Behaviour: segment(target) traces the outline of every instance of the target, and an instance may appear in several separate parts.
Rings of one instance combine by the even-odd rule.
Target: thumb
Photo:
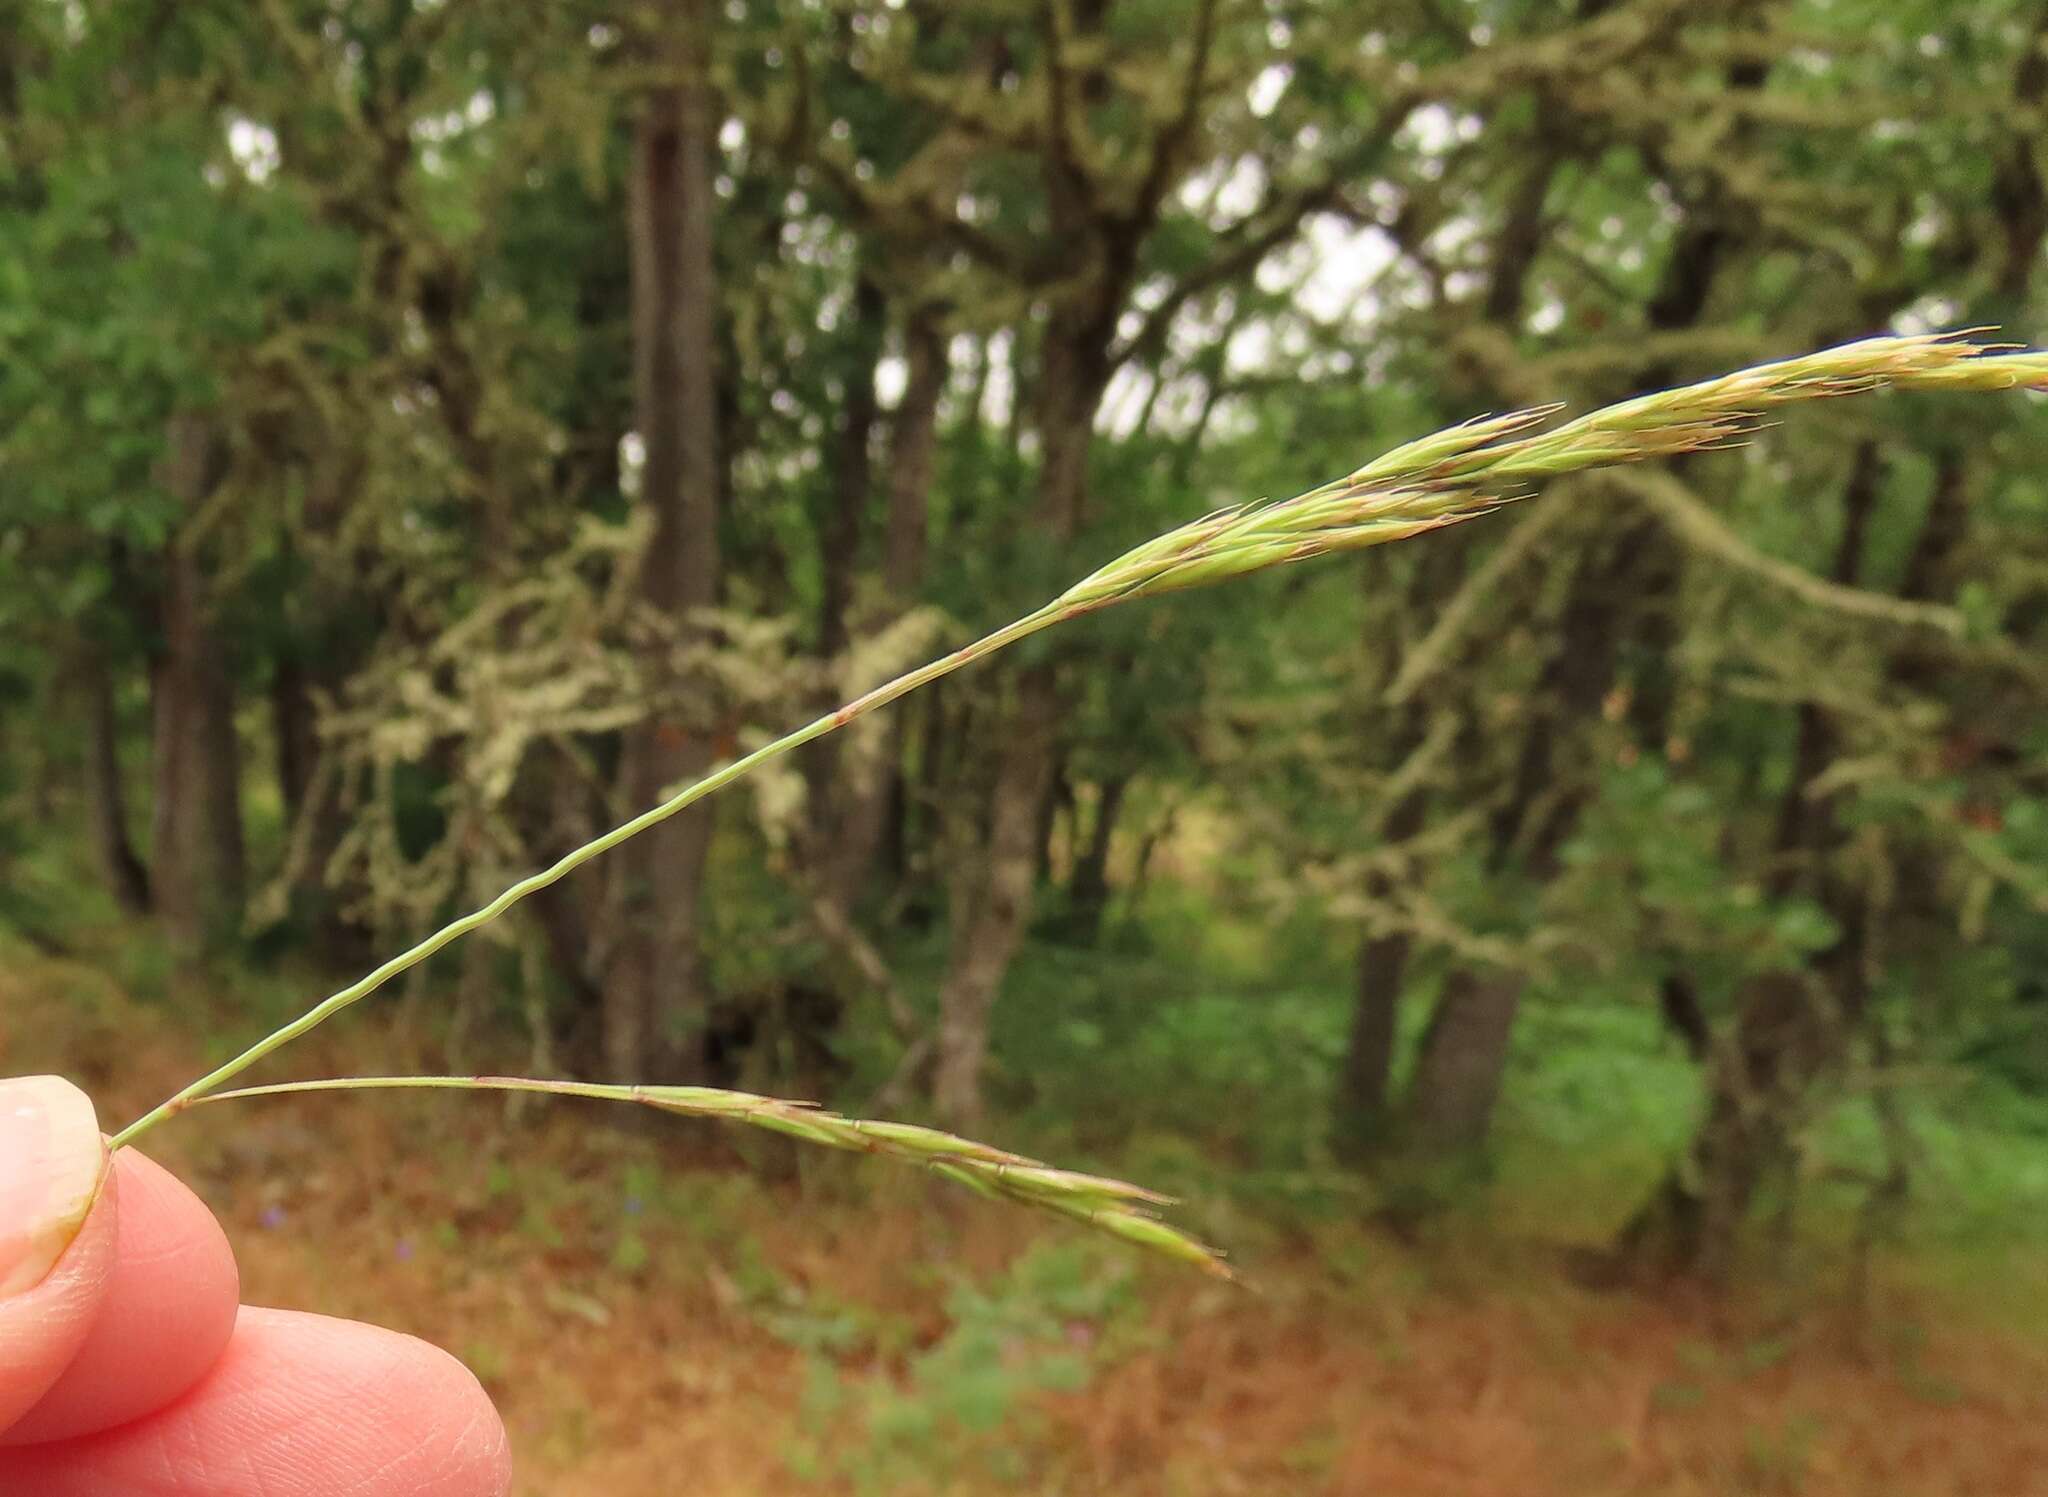
[[[104,1190],[108,1156],[90,1099],[57,1076],[0,1079],[0,1432],[38,1402],[78,1352],[98,1312],[110,1278],[116,1237],[114,1193]]]

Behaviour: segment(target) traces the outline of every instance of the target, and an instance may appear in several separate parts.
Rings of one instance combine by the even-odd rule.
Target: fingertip
[[[56,1077],[32,1077],[0,1082],[0,1234],[0,1261],[0,1433],[47,1394],[83,1345],[104,1302],[117,1249],[118,1208],[92,1106],[82,1092]]]
[[[210,1210],[176,1177],[132,1148],[117,1153],[112,1160],[113,1192],[121,1202],[114,1251],[100,1305],[83,1340],[49,1390],[0,1437],[0,1446],[67,1439],[127,1423],[166,1405],[197,1383],[216,1364],[234,1329],[239,1298],[239,1276],[229,1243]]]
[[[405,1471],[390,1491],[410,1497],[504,1497],[513,1482],[509,1437],[492,1400],[474,1373],[452,1354],[418,1337],[353,1322],[297,1312],[249,1309],[270,1358],[302,1367],[324,1366],[332,1382],[328,1396],[353,1417],[336,1423],[339,1430],[352,1424],[362,1435],[352,1446],[339,1443],[330,1460],[338,1470],[374,1457]]]
[[[40,1075],[0,1080],[0,1299],[15,1297],[44,1281],[81,1229],[99,1193],[108,1157],[90,1098],[61,1076]]]
[[[215,1371],[186,1397],[134,1423],[65,1442],[0,1450],[0,1492],[33,1491],[40,1497],[98,1497],[109,1492],[147,1491],[158,1497],[388,1497],[506,1497],[512,1476],[506,1431],[480,1384],[458,1361],[424,1342],[364,1325],[292,1312],[245,1308]]]

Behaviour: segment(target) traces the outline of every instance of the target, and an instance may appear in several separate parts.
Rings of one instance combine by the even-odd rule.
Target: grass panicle
[[[630,1102],[766,1128],[828,1147],[870,1153],[923,1165],[979,1192],[1068,1216],[1136,1244],[1223,1273],[1219,1257],[1153,1214],[1160,1199],[1135,1186],[1064,1171],[932,1129],[849,1119],[797,1103],[697,1087],[635,1087],[506,1078],[398,1077],[343,1079],[221,1091],[226,1082],[405,971],[583,864],[780,756],[952,672],[1062,621],[1117,603],[1206,585],[1322,555],[1383,544],[1475,518],[1528,495],[1546,479],[1597,468],[1646,461],[1739,443],[1773,410],[1792,403],[1889,389],[1935,391],[2048,390],[2048,353],[1969,341],[1969,332],[1873,338],[1626,400],[1551,427],[1555,406],[1473,420],[1398,447],[1344,477],[1293,498],[1222,510],[1133,548],[1031,614],[891,682],[710,774],[511,887],[483,907],[448,924],[233,1058],[113,1136],[119,1148],[196,1102],[296,1092],[397,1087],[528,1091]]]

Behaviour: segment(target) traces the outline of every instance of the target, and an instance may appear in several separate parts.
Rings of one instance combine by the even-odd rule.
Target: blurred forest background
[[[1742,450],[1556,482],[1530,504],[1435,537],[1086,619],[862,722],[561,883],[260,1076],[425,1067],[737,1085],[918,1118],[1172,1190],[1257,1286],[1249,1295],[932,1185],[678,1123],[647,1134],[592,1114],[459,1099],[303,1100],[195,1117],[161,1138],[236,1226],[252,1292],[405,1324],[466,1354],[507,1407],[534,1492],[950,1492],[2027,1493],[2048,1476],[2048,405],[2021,395],[1881,397],[1801,410]],[[1585,405],[1878,331],[1994,325],[2019,342],[2048,335],[2048,6],[2037,0],[684,0],[676,5],[383,0],[0,0],[0,1066],[81,1075],[116,1123],[361,969],[720,761],[1040,603],[1133,542],[1221,505],[1296,492],[1441,424],[1541,401]]]

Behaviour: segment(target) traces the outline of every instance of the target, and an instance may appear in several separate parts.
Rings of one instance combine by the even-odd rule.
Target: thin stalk
[[[212,1093],[259,1061],[363,999],[395,977],[593,859],[739,779],[765,763],[840,728],[872,710],[1058,621],[1066,612],[1051,605],[874,690],[827,715],[716,770],[657,805],[570,852],[550,866],[519,881],[480,908],[449,923],[189,1085],[111,1137],[110,1146],[117,1149],[130,1144],[195,1099]]]

